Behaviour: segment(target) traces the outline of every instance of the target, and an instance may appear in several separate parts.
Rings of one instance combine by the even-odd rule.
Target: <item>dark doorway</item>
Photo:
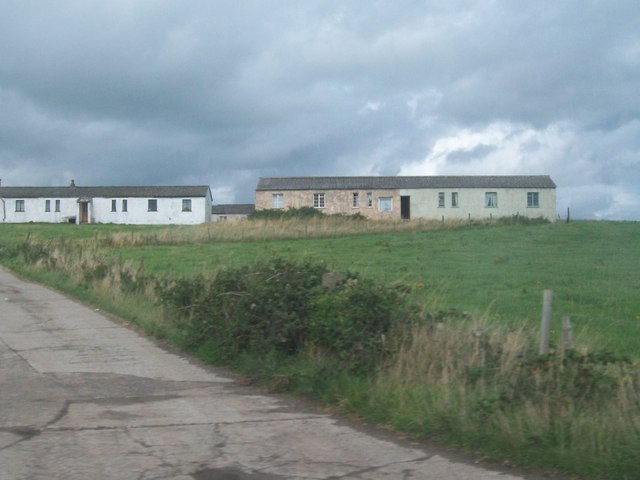
[[[88,202],[80,202],[80,223],[88,223]]]
[[[400,198],[401,216],[402,219],[410,219],[410,196],[401,196]]]

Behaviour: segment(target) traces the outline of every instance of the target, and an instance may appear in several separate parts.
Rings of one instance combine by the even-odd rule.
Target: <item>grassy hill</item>
[[[187,276],[251,263],[257,260],[279,256],[321,261],[338,271],[352,270],[386,283],[403,283],[413,286],[415,301],[440,309],[456,308],[476,316],[489,315],[493,321],[505,323],[539,323],[543,289],[552,289],[554,294],[554,325],[558,327],[561,315],[570,315],[574,326],[592,345],[625,354],[640,355],[640,249],[640,222],[581,222],[533,225],[503,225],[449,226],[418,224],[375,225],[368,222],[347,222],[346,228],[339,222],[332,226],[322,225],[314,218],[308,223],[295,220],[284,222],[256,222],[256,226],[220,224],[194,227],[155,227],[96,225],[0,225],[0,244],[12,244],[28,238],[78,240],[88,248],[99,244],[101,254],[108,258],[144,263],[146,272],[163,275],[169,273]]]
[[[315,238],[252,240],[123,247],[111,254],[137,262],[143,260],[147,271],[157,273],[173,272],[183,275],[250,263],[258,259],[279,256],[320,260],[339,271],[352,270],[387,283],[401,282],[415,287],[415,300],[440,309],[457,308],[477,316],[488,314],[495,322],[539,322],[543,289],[552,289],[554,293],[554,325],[559,325],[561,315],[570,315],[575,329],[583,332],[594,345],[628,354],[640,354],[640,264],[640,224],[620,222],[575,222],[524,226],[495,225],[373,233],[358,233]]]
[[[640,422],[640,222],[582,222],[550,224],[451,224],[416,222],[373,222],[344,218],[315,218],[214,224],[194,227],[134,227],[107,225],[0,225],[0,262],[134,322],[207,361],[233,367],[276,389],[306,395],[421,438],[435,439],[491,459],[592,478],[618,480],[637,478]],[[548,356],[536,353],[543,289],[554,290],[553,350]],[[560,316],[571,316],[579,347],[574,352],[558,348]],[[318,281],[324,269],[355,272],[340,286],[327,287]]]

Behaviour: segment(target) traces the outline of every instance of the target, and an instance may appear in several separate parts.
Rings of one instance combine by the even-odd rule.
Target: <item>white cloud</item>
[[[556,161],[560,161],[574,137],[573,131],[561,125],[553,125],[542,130],[537,130],[529,126],[500,122],[496,122],[479,129],[462,128],[436,140],[429,154],[421,161],[403,166],[400,170],[400,175],[497,175],[520,174],[547,174]]]
[[[374,101],[367,101],[365,105],[357,112],[360,114],[364,114],[372,112],[377,112],[383,105],[383,103]]]
[[[605,219],[607,220],[623,218],[640,220],[640,194],[627,191],[620,187],[607,187],[612,190],[611,195],[611,200],[606,207],[595,211],[594,217],[598,219]]]

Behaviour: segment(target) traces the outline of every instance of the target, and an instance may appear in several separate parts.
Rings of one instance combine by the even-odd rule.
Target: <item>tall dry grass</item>
[[[178,226],[145,232],[121,232],[113,233],[94,239],[98,244],[113,247],[120,247],[162,244],[203,243],[221,241],[265,240],[311,238],[405,231],[416,231],[455,228],[468,225],[466,221],[449,221],[445,222],[420,220],[400,221],[376,221],[337,216],[323,217],[251,220],[235,222],[218,222],[194,226]]]
[[[410,334],[411,341],[402,347],[395,358],[378,376],[369,408],[386,411],[384,417],[395,426],[421,436],[441,437],[497,458],[509,457],[519,462],[556,468],[561,471],[576,472],[591,478],[633,478],[629,473],[633,464],[640,465],[640,364],[636,361],[603,356],[587,351],[557,351],[546,357],[537,356],[535,332],[525,328],[511,329],[494,325],[485,319],[478,321],[469,320],[414,326]]]

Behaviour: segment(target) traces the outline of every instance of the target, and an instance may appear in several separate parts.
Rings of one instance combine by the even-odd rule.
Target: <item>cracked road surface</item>
[[[509,479],[522,478],[461,463],[434,452],[355,428],[334,417],[241,387],[230,378],[166,350],[128,328],[49,289],[23,281],[0,268],[0,480],[79,479],[141,479],[208,480],[259,479]]]

